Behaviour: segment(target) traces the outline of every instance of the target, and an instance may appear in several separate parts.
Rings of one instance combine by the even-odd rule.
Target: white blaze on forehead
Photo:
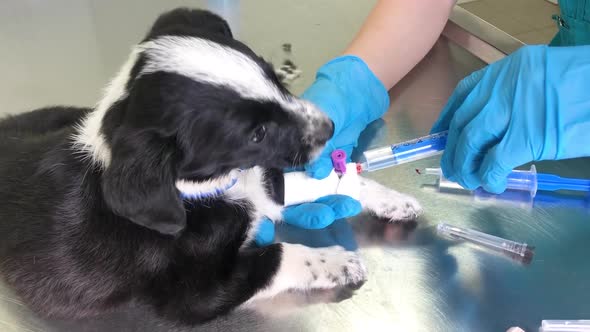
[[[188,77],[196,81],[229,88],[245,98],[256,100],[277,102],[283,107],[290,110],[301,109],[301,104],[295,99],[282,93],[274,82],[269,79],[259,64],[247,55],[229,47],[208,40],[192,37],[166,36],[139,45],[146,56],[147,60],[146,64],[141,71],[140,75],[158,72],[167,72],[174,73]]]
[[[154,40],[146,42],[138,46],[146,56],[147,60],[145,66],[141,69],[140,75],[148,74],[156,72],[167,72],[182,75],[196,81],[228,88],[234,91],[244,98],[278,103],[282,108],[309,119],[316,118],[325,118],[324,114],[313,104],[282,92],[274,81],[268,78],[262,67],[248,55],[229,47],[204,39],[192,37],[165,36]]]

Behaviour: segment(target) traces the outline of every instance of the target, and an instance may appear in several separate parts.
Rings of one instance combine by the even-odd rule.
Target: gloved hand
[[[331,152],[336,149],[343,149],[350,158],[353,149],[356,145],[360,134],[368,124],[381,117],[387,110],[389,106],[389,97],[386,89],[365,63],[359,58],[355,56],[342,56],[328,62],[319,69],[316,76],[316,81],[303,93],[302,98],[310,101],[319,107],[334,122],[334,135],[327,143],[326,147],[318,159],[304,167],[308,175],[317,179],[322,179],[328,176],[333,168],[330,156]]]
[[[283,221],[288,224],[307,229],[320,229],[326,227],[336,220],[356,215],[361,212],[362,208],[358,201],[348,196],[342,195],[329,195],[320,198],[312,203],[307,203],[286,207],[283,212]],[[255,239],[255,243],[260,246],[264,246],[272,243],[274,239],[275,229],[273,222],[266,217],[259,226]]]
[[[354,56],[342,56],[328,62],[319,69],[316,76],[316,81],[303,93],[302,98],[309,100],[327,114],[334,124],[334,134],[331,140],[327,142],[326,147],[318,159],[304,167],[309,176],[319,179],[323,179],[329,175],[333,168],[330,153],[336,149],[343,149],[346,153],[348,162],[360,135],[367,125],[381,117],[387,111],[389,104],[389,97],[386,89],[361,58]],[[341,195],[330,195],[319,199],[312,203],[306,203],[294,206],[286,207],[283,213],[283,218],[286,223],[302,228],[315,229],[327,227],[335,220],[353,216],[361,212],[362,208],[359,202],[349,197]],[[259,245],[265,245],[271,243],[274,238],[274,224],[269,220],[264,220],[254,241]]]
[[[433,133],[448,129],[449,133],[446,148],[441,161],[442,172],[449,180],[457,182],[467,189],[474,189],[480,186],[491,193],[501,193],[506,189],[507,176],[514,168],[531,161],[566,159],[590,155],[590,46],[566,47],[526,46],[511,55],[472,74],[460,82],[432,129]]]

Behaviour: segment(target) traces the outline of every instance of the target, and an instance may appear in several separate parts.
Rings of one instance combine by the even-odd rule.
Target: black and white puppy
[[[263,215],[280,221],[282,207],[282,168],[312,161],[333,133],[333,123],[315,106],[290,94],[278,81],[272,67],[243,44],[233,39],[227,23],[213,14],[201,10],[177,9],[161,16],[106,89],[104,96],[94,109],[51,107],[7,118],[0,122],[0,275],[34,311],[49,317],[82,317],[108,311],[130,300],[151,304],[157,313],[171,320],[191,324],[206,321],[256,299],[273,296],[289,289],[327,288],[344,285],[360,285],[365,279],[365,270],[358,255],[338,247],[316,249],[281,242],[261,249],[248,246]],[[375,214],[392,220],[413,218],[421,209],[416,201],[368,180],[361,180],[361,203]],[[192,199],[181,198],[181,191],[195,193]]]

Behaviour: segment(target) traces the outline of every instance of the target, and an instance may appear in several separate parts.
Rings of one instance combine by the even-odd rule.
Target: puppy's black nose
[[[331,120],[327,121],[322,122],[318,131],[318,141],[325,143],[326,142],[330,139],[331,139],[334,133],[334,126],[333,122]]]

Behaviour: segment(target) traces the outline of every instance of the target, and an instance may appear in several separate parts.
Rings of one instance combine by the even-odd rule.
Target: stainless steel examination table
[[[590,319],[590,198],[576,195],[539,193],[535,201],[506,201],[475,199],[471,196],[435,192],[432,179],[416,174],[415,168],[436,167],[439,159],[434,158],[368,174],[385,185],[415,196],[422,204],[426,213],[414,224],[387,224],[364,215],[348,220],[340,220],[325,230],[304,231],[285,226],[279,227],[278,234],[282,240],[317,246],[340,245],[360,251],[370,272],[368,282],[352,296],[345,290],[283,295],[252,310],[242,310],[197,328],[178,327],[157,318],[147,309],[138,304],[132,304],[115,313],[78,321],[40,319],[30,312],[5,284],[0,283],[0,331],[366,331],[504,331],[513,325],[535,332],[542,319]],[[344,1],[309,2],[273,1],[170,1],[165,4],[157,1],[79,1],[74,3],[60,0],[51,2],[66,9],[50,10],[42,2],[6,1],[0,15],[0,28],[15,34],[24,33],[15,27],[33,22],[34,33],[27,34],[0,67],[1,72],[18,77],[20,84],[1,83],[4,106],[16,111],[58,102],[90,105],[97,99],[100,88],[123,61],[131,45],[138,40],[158,12],[177,5],[213,6],[229,18],[237,36],[270,60],[282,62],[281,43],[292,43],[292,59],[303,71],[303,77],[291,87],[298,93],[313,80],[314,70],[344,47],[362,21],[372,2]],[[471,72],[517,48],[521,44],[457,8],[445,32],[422,62],[391,91],[392,107],[381,121],[371,124],[360,140],[364,148],[394,143],[426,134],[458,81]],[[533,263],[526,266],[489,252],[437,237],[434,226],[442,221],[527,243],[536,247]],[[539,171],[574,177],[590,177],[590,160],[536,163]],[[43,44],[45,56],[42,61],[31,54],[36,40],[56,30],[68,39],[54,41],[57,45]],[[48,67],[43,71],[31,72],[30,67]],[[42,86],[40,80],[56,83]],[[0,34],[3,44],[9,38]],[[33,91],[30,98],[22,92]],[[75,24],[77,29],[63,28]]]

